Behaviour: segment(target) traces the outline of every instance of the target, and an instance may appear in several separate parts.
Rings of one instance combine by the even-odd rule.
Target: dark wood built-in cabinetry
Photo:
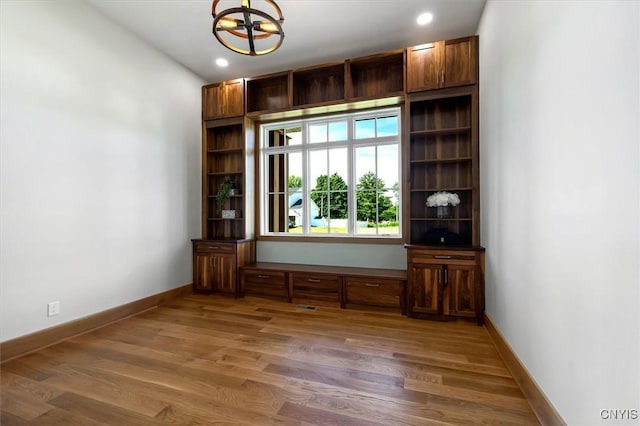
[[[244,112],[244,79],[238,79],[209,85],[203,87],[203,106],[202,110],[203,120],[212,120],[221,118],[236,117],[243,116]]]
[[[409,243],[449,243],[472,245],[479,245],[479,165],[477,90],[474,86],[440,91],[436,93],[426,92],[409,95],[408,107],[408,135],[409,139],[407,168],[409,187],[407,202],[409,217]],[[426,206],[427,197],[442,191],[457,194],[460,200],[460,204],[450,209],[450,217],[438,217],[436,208]]]
[[[407,96],[405,130],[408,140],[405,150],[405,171],[408,183],[405,194],[405,212],[408,257],[407,308],[409,317],[444,320],[469,317],[482,325],[484,308],[484,249],[480,246],[479,199],[479,159],[477,61],[477,37],[468,37],[407,48]],[[438,213],[438,207],[427,207],[427,199],[440,191],[457,195],[461,203],[453,207],[449,206],[446,214]]]
[[[255,240],[192,240],[193,248],[193,291],[206,293],[215,292],[225,293],[237,296],[238,288],[237,268],[255,262]]]
[[[343,307],[354,305],[397,308],[411,317],[441,319],[468,317],[482,323],[484,302],[483,260],[485,251],[480,246],[479,206],[478,37],[472,36],[425,44],[363,57],[204,86],[203,91],[203,159],[202,240],[194,240],[194,290],[215,291],[239,295],[247,294],[281,298],[290,301],[306,301],[334,304]],[[403,104],[403,235],[408,252],[408,272],[324,266],[255,263],[254,218],[255,152],[254,120],[264,121]],[[444,191],[457,194],[461,202],[446,215],[437,214],[437,209],[426,205],[428,196]],[[235,181],[236,189],[224,208],[237,212],[232,217],[222,216],[216,202],[220,185],[229,177]]]
[[[477,56],[477,36],[468,37],[418,45],[407,49],[407,91],[410,92],[430,90],[457,86],[472,85],[477,82],[477,69],[478,65]]]
[[[479,325],[483,324],[484,300],[484,282],[483,277],[484,249],[480,247],[443,248],[418,245],[408,245],[408,317],[445,320],[463,317],[474,318]]]
[[[332,266],[274,263],[265,262],[241,267],[240,295],[255,295],[279,298],[296,303],[321,303],[342,307],[364,306],[391,309],[406,313],[405,301],[406,271],[400,270],[344,267]]]
[[[204,123],[203,160],[203,179],[202,183],[203,193],[202,207],[203,219],[202,227],[204,239],[239,239],[252,238],[254,233],[254,209],[253,190],[254,186],[253,131],[252,125],[243,117],[209,120]],[[218,209],[217,200],[220,186],[226,179],[231,179],[235,185],[235,190],[223,207]],[[222,218],[222,209],[236,210],[235,218]]]
[[[254,188],[253,128],[252,123],[244,117],[244,79],[203,86],[202,190],[202,239],[193,240],[193,292],[216,292],[237,295],[238,288],[238,277],[237,268],[246,264],[255,262],[254,219]],[[219,209],[217,201],[220,187],[225,180],[233,181],[235,188],[227,201]],[[222,209],[236,211],[234,217],[226,218],[222,216]]]
[[[405,72],[405,61],[404,49],[342,61],[246,79],[246,114],[250,117],[263,118],[282,117],[290,115],[292,111],[334,106],[333,110],[318,110],[318,113],[345,110],[347,106],[359,108],[397,104],[401,102],[405,94],[404,76]],[[280,112],[288,112],[289,114],[276,115]],[[386,103],[380,100],[387,97]]]

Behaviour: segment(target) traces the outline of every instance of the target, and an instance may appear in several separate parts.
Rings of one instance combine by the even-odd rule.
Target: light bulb
[[[267,21],[261,21],[258,27],[261,31],[273,33],[278,32],[278,29],[276,25],[271,22]]]
[[[218,21],[219,26],[223,29],[232,29],[237,27],[237,22],[235,19],[227,18],[223,18]]]

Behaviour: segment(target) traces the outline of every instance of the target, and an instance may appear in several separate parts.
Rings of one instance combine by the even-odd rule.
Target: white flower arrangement
[[[458,195],[454,193],[444,192],[438,192],[433,194],[428,197],[426,202],[426,206],[430,207],[449,206],[456,206],[460,203],[460,199]]]

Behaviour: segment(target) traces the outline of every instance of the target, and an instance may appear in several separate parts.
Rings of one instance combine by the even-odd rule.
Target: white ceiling
[[[285,37],[282,46],[272,54],[256,57],[241,55],[228,50],[217,41],[212,33],[211,0],[87,0],[105,15],[211,83],[241,77],[253,77],[265,74],[378,53],[423,43],[475,34],[480,17],[486,0],[276,0],[285,18],[283,26]],[[431,12],[434,17],[432,22],[424,27],[416,24],[416,16],[423,12]],[[239,7],[241,0],[221,0],[218,11],[232,7]],[[229,67],[221,68],[214,64],[218,57],[225,57],[229,62]],[[252,7],[270,11],[261,0],[253,0]]]

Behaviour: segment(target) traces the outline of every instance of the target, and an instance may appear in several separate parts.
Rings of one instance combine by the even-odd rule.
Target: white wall
[[[406,269],[406,250],[403,245],[387,244],[375,244],[353,243],[348,244],[332,243],[296,242],[258,241],[257,246],[257,261],[264,262],[296,263],[341,266],[398,269]]]
[[[201,79],[104,18],[83,1],[1,1],[1,73],[1,176],[0,269],[1,317],[0,340],[6,340],[117,306],[191,282],[190,238],[200,236],[200,93]],[[47,319],[46,304],[51,301],[61,302],[61,314]]]
[[[640,409],[639,284],[640,100],[639,93],[640,3],[636,1],[511,2],[488,1],[480,23],[480,91],[482,218],[482,241],[487,250],[487,312],[564,419],[569,425],[622,424],[638,422],[602,420],[600,409]]]

